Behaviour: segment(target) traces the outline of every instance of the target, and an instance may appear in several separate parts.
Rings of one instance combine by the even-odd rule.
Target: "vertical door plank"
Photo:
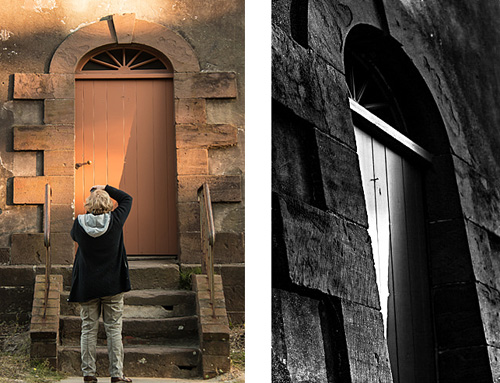
[[[155,208],[154,203],[155,199],[154,158],[154,148],[150,145],[155,140],[153,126],[153,92],[151,80],[138,80],[137,95],[138,104],[137,107],[137,156],[138,178],[138,196],[140,213],[138,225],[141,254],[155,254],[155,223],[154,219]]]
[[[84,162],[83,145],[83,121],[84,109],[83,82],[77,81],[75,85],[75,158],[75,164]],[[84,179],[84,174],[82,168],[75,170],[75,214],[78,215],[83,213]]]
[[[405,178],[405,185],[408,244],[408,261],[411,272],[411,304],[413,311],[414,356],[416,365],[428,366],[428,368],[415,370],[415,381],[433,382],[435,376],[434,363],[434,353],[432,329],[432,324],[430,316],[430,294],[428,280],[427,257],[425,256],[426,246],[424,226],[423,208],[422,185],[420,170],[406,160],[403,163]]]
[[[408,261],[408,238],[406,225],[407,221],[405,205],[406,202],[404,186],[404,179],[405,175],[402,163],[402,158],[392,151],[386,148],[387,168],[389,191],[389,201],[391,228],[392,257],[395,301],[395,318],[397,326],[397,344],[399,364],[400,381],[410,383],[415,381],[413,376],[415,369],[414,363],[413,336],[413,316],[411,304],[411,294],[410,273]]]
[[[123,150],[125,154],[125,159],[122,179],[119,186],[134,198],[132,209],[124,227],[124,237],[126,249],[129,254],[140,254],[139,247],[138,218],[140,209],[138,195],[137,152],[137,81],[128,80],[123,82],[124,90],[124,121],[125,119]]]
[[[94,100],[93,102],[94,94],[94,81],[84,81],[83,84],[84,85],[83,90],[84,103],[83,107],[84,111],[83,120],[83,155],[84,161],[92,161],[92,165],[86,165],[80,168],[83,174],[84,181],[83,188],[83,202],[87,198],[90,193],[90,188],[95,184],[94,175],[94,166],[95,162],[93,145],[94,139]],[[85,212],[82,205],[81,208],[83,213]]]
[[[107,159],[108,163],[107,174],[108,183],[115,187],[119,187],[123,172],[124,162],[125,158],[123,140],[124,142],[124,126],[125,122],[124,99],[124,81],[108,81],[107,108],[107,138],[108,146]]]
[[[166,229],[169,215],[167,199],[168,186],[167,167],[168,160],[167,156],[168,152],[167,141],[167,121],[166,98],[166,80],[157,80],[153,82],[153,117],[154,141],[152,144],[154,155],[154,163],[155,173],[154,177],[155,213],[155,225],[156,235],[155,252],[160,253],[167,254],[169,239]]]
[[[380,285],[381,305],[382,313],[387,321],[388,315],[388,304],[390,298],[389,283],[390,236],[389,208],[388,201],[387,176],[385,154],[385,147],[381,145],[378,141],[372,139],[373,155],[373,160],[374,174],[372,178],[374,186],[374,192],[376,203],[377,241],[379,248],[379,263]]]
[[[107,169],[108,165],[107,158],[107,152],[108,144],[107,140],[108,118],[108,107],[107,102],[108,92],[108,81],[97,81],[94,82],[94,140],[93,144],[94,150],[94,161],[93,165],[94,169],[94,184],[105,185],[108,183],[107,176]]]

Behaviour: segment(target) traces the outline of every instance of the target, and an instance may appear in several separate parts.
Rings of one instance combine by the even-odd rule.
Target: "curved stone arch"
[[[155,49],[169,59],[173,66],[175,72],[200,72],[199,62],[193,49],[188,42],[175,32],[159,24],[136,19],[134,14],[126,14],[124,15],[113,15],[108,18],[81,28],[66,38],[57,49],[52,58],[49,69],[50,74],[73,74],[81,58],[94,49],[107,45],[116,44],[141,44]]]

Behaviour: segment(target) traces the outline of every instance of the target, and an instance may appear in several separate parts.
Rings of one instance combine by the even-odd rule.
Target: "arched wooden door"
[[[93,184],[109,184],[124,190],[134,198],[133,207],[124,229],[124,242],[129,255],[177,255],[176,169],[176,159],[173,111],[173,81],[171,73],[163,61],[149,52],[138,49],[114,48],[91,56],[84,61],[76,77],[75,164],[92,162],[75,169],[75,214],[84,214],[83,204]]]

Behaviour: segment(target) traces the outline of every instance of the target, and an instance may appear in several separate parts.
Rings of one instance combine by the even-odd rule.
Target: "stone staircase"
[[[202,373],[202,360],[198,319],[196,305],[196,295],[195,291],[179,290],[179,270],[176,264],[159,261],[130,261],[130,275],[133,290],[125,294],[125,301],[123,327],[123,339],[125,351],[124,373],[129,376],[180,378],[200,377]],[[68,303],[69,285],[65,280],[64,289],[61,293],[61,309],[59,327],[58,367],[61,371],[80,376],[80,321],[78,304]],[[105,333],[101,319],[98,336],[98,349],[97,364],[98,376],[109,376]]]

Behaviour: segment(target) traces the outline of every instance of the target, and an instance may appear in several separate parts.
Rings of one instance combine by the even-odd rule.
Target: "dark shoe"
[[[121,377],[112,377],[111,380],[112,383],[119,382],[129,382],[129,383],[133,381],[131,379],[124,376]]]
[[[83,378],[84,382],[97,383],[98,381],[96,377],[94,376],[84,376]]]

